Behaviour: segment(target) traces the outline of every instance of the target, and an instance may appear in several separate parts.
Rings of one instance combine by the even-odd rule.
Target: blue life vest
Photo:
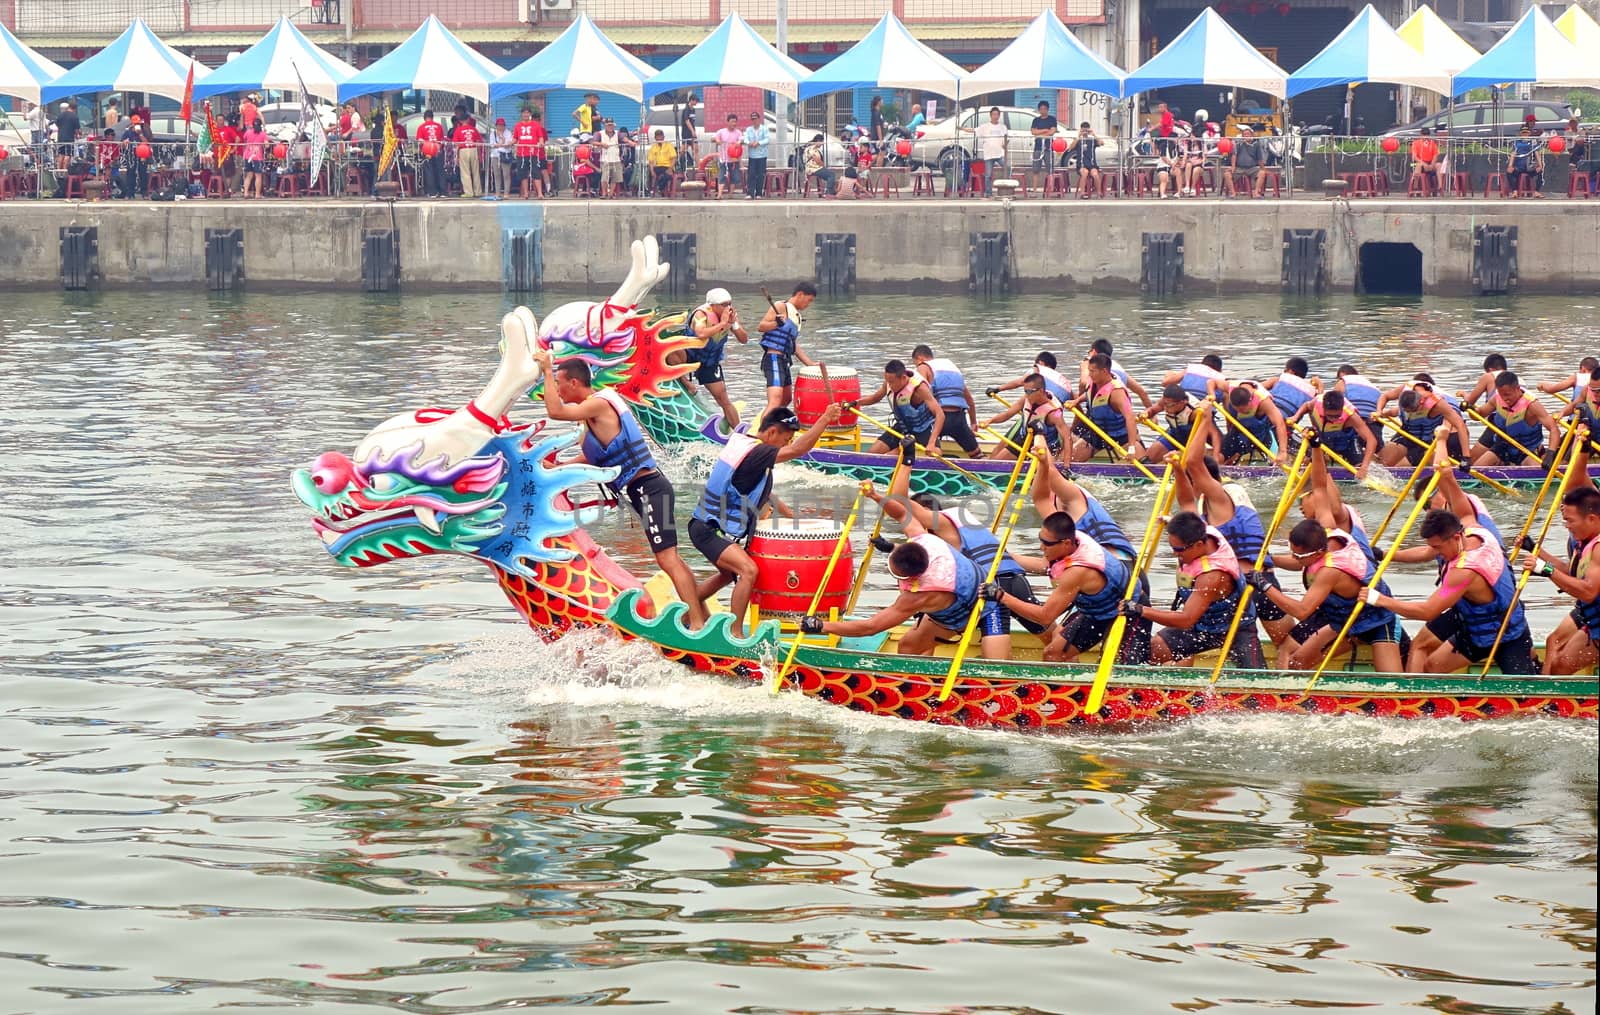
[[[1544,428],[1528,418],[1528,410],[1532,400],[1524,393],[1514,406],[1506,407],[1497,393],[1491,403],[1496,407],[1490,419],[1510,437],[1529,450],[1538,452],[1544,444]],[[1488,436],[1494,441],[1499,436],[1492,433]]]
[[[1444,421],[1444,417],[1432,415],[1428,408],[1412,413],[1401,409],[1399,415],[1402,430],[1425,443],[1431,443],[1437,430]]]
[[[722,361],[730,332],[725,331],[718,337],[705,339],[703,345],[686,350],[686,357],[689,361],[705,364],[716,364]],[[710,304],[703,304],[690,314],[685,329],[685,337],[698,340],[695,333],[696,319],[710,308]]]
[[[934,415],[931,409],[914,401],[916,391],[926,384],[920,374],[912,373],[908,375],[908,383],[896,392],[892,391],[889,395],[890,405],[896,424],[896,428],[905,436],[921,434],[930,430],[934,422]]]
[[[1071,385],[1067,378],[1055,369],[1036,365],[1035,372],[1039,373],[1044,380],[1047,391],[1059,402],[1065,402],[1071,399],[1072,395]]]
[[[986,527],[959,524],[953,516],[958,509],[948,509],[941,513],[942,521],[954,525],[961,544],[960,552],[976,566],[981,575],[987,578],[999,546],[999,538]],[[1002,556],[996,575],[1020,575],[1025,573],[1021,567],[1007,552]]]
[[[1243,587],[1238,560],[1231,547],[1217,528],[1208,526],[1207,533],[1219,542],[1219,551],[1204,556],[1188,564],[1181,564],[1177,577],[1178,586],[1173,609],[1180,612],[1193,592],[1197,580],[1207,572],[1220,571],[1231,579],[1231,589],[1228,595],[1211,603],[1193,627],[1194,631],[1204,633],[1224,633],[1231,625]],[[1242,622],[1253,622],[1255,618],[1253,608],[1248,608]]]
[[[1121,444],[1126,444],[1128,440],[1127,423],[1122,411],[1112,404],[1112,398],[1115,392],[1122,389],[1120,383],[1114,379],[1091,392],[1087,417],[1109,437]]]
[[[611,485],[618,489],[624,488],[641,471],[657,468],[645,440],[644,434],[625,400],[613,390],[605,389],[596,393],[611,405],[619,419],[619,433],[609,442],[603,445],[586,426],[581,446],[584,459],[589,465],[619,468],[619,474]]]
[[[1529,633],[1522,601],[1513,602],[1515,587],[1511,568],[1505,559],[1503,550],[1482,530],[1469,526],[1466,530],[1467,535],[1477,535],[1484,541],[1482,546],[1466,550],[1456,562],[1457,566],[1474,572],[1491,584],[1493,595],[1489,603],[1473,603],[1463,594],[1454,608],[1462,628],[1473,644],[1486,647],[1493,644],[1509,611],[1511,617],[1507,622],[1502,642],[1513,642]],[[1499,570],[1491,581],[1489,571]]]
[[[1351,374],[1342,378],[1346,401],[1365,419],[1369,419],[1376,413],[1378,400],[1382,395],[1382,391],[1363,376],[1358,374]]]
[[[733,433],[714,464],[700,500],[691,517],[716,526],[728,539],[739,540],[752,530],[770,487],[772,477],[770,471],[749,494],[741,493],[734,485],[734,476],[746,457],[762,443],[746,433]]]
[[[1364,553],[1347,555],[1332,550],[1323,557],[1322,567],[1335,567],[1354,578],[1364,587],[1370,584],[1377,567],[1370,556]],[[1342,596],[1330,590],[1317,612],[1321,618],[1336,630],[1342,627],[1354,610],[1358,598]],[[1365,634],[1382,629],[1395,623],[1396,617],[1392,611],[1368,605],[1363,608],[1351,629],[1352,634]],[[1391,595],[1387,582],[1380,579],[1375,586],[1382,595]],[[1329,537],[1347,536],[1351,534],[1334,530]]]
[[[803,322],[799,311],[790,304],[786,302],[779,305],[785,313],[785,319],[779,322],[778,327],[761,335],[760,344],[764,351],[781,355],[787,359],[794,356],[801,327]]]
[[[927,361],[927,365],[932,373],[931,389],[940,406],[947,409],[956,409],[965,414],[966,408],[966,385],[963,374],[948,358],[935,358]]]
[[[1100,571],[1105,580],[1104,587],[1096,593],[1079,592],[1073,602],[1073,609],[1092,620],[1101,621],[1114,619],[1118,612],[1129,582],[1130,566],[1122,557],[1102,546],[1080,530],[1077,535],[1079,550],[1071,556],[1052,563],[1050,571],[1052,579],[1059,579],[1060,573],[1073,566],[1083,566]]]
[[[1592,550],[1597,540],[1590,540],[1589,542],[1576,547],[1571,556],[1570,571],[1576,579],[1585,580],[1592,565]],[[1591,634],[1600,633],[1600,597],[1589,600],[1579,600],[1577,604],[1578,613],[1583,625]]]
[[[977,599],[979,586],[983,578],[972,561],[962,554],[954,553],[956,579],[954,593],[954,602],[943,609],[926,613],[929,619],[951,630],[960,631],[964,629]]]
[[[1218,527],[1243,564],[1253,565],[1265,541],[1265,531],[1258,512],[1252,507],[1235,504],[1233,517]],[[1269,555],[1263,565],[1264,570],[1273,566]]]
[[[1315,390],[1307,379],[1285,371],[1276,380],[1270,392],[1275,403],[1286,419],[1290,418],[1315,396]]]
[[[1225,376],[1220,372],[1199,362],[1187,366],[1184,374],[1180,382],[1181,387],[1194,398],[1203,399],[1208,396],[1208,381],[1225,381]]]
[[[1082,515],[1073,519],[1077,530],[1089,536],[1097,543],[1128,561],[1134,560],[1137,556],[1137,551],[1129,538],[1119,524],[1093,494],[1083,490],[1086,507]]]
[[[1473,506],[1477,525],[1493,536],[1495,543],[1503,549],[1505,548],[1505,541],[1503,535],[1490,515],[1484,502],[1475,494],[1468,494],[1468,500]]]
[[[1317,425],[1323,445],[1356,467],[1360,464],[1357,460],[1361,453],[1358,435],[1350,421],[1360,415],[1348,403],[1337,420],[1325,418],[1322,400],[1318,400],[1313,406],[1312,415]]]

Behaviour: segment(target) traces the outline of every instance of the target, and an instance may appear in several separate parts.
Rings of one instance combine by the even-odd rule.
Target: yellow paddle
[[[946,700],[951,693],[967,649],[977,628],[980,617],[987,603],[980,594],[970,613],[938,697],[939,702]],[[984,579],[985,583],[993,582],[1002,563],[1009,538],[1019,518],[1025,498],[1016,498],[1004,530],[999,533],[999,540],[993,560]],[[1033,435],[1030,431],[1024,440],[1024,451],[1019,456],[1010,481],[996,513],[996,521],[1005,510],[1014,493],[1024,460],[1028,462],[1026,474],[1029,486],[1039,461],[1026,452]]]
[[[876,543],[881,534],[884,518],[887,512],[880,507],[879,515],[858,568],[852,591],[844,611],[846,615],[853,612],[863,588],[875,548]],[[899,470],[906,467],[902,458],[892,469],[887,489],[892,497]]]
[[[1553,466],[1548,472],[1525,522],[1517,537],[1509,546],[1509,561],[1514,563],[1520,551],[1523,538],[1527,536],[1541,503],[1559,470]],[[1573,436],[1579,427],[1575,420],[1573,425],[1567,428],[1558,451],[1556,461],[1559,462],[1565,458]]]
[[[991,485],[988,480],[958,465],[953,461],[943,456],[942,452],[929,449],[919,443],[915,443],[916,449],[939,461],[945,465],[967,477],[976,483],[986,486]],[[888,434],[903,440],[905,435],[887,424],[861,411],[859,407],[853,410],[859,416]]]
[[[828,583],[845,547],[849,546],[849,536],[858,515],[861,502],[871,483],[863,483],[858,490],[858,494],[840,534],[826,568],[814,593],[807,611],[807,616],[817,610]],[[767,682],[769,694],[777,695],[782,686],[782,682],[792,666],[797,651],[804,637],[804,631],[798,630],[782,665]]]
[[[1309,445],[1307,441],[1301,441],[1288,475],[1283,492],[1265,534],[1262,545],[1255,561],[1253,570],[1260,571],[1269,555],[1271,541],[1287,514],[1290,506],[1309,475],[1309,470],[1303,467]],[[1213,684],[1219,679],[1254,590],[1254,585],[1245,584],[1210,679]]]
[[[1336,464],[1345,469],[1354,476],[1358,473],[1358,469],[1342,456],[1328,447],[1325,441],[1322,445],[1323,453]],[[1369,475],[1367,478],[1359,480],[1362,484],[1377,492],[1390,496],[1395,496],[1397,492],[1396,488],[1391,485],[1384,483]]]
[[[1375,588],[1390,564],[1408,532],[1426,507],[1439,479],[1438,472],[1431,475],[1423,495],[1415,504],[1392,543],[1367,583],[1368,587]],[[1308,696],[1336,653],[1366,604],[1366,599],[1358,599],[1309,681],[1303,693]],[[1403,492],[1397,502],[1405,497]]]
[[[1271,449],[1246,427],[1220,402],[1216,402],[1216,407],[1233,427],[1235,431],[1243,434],[1266,458],[1270,462],[1288,475],[1292,475],[1289,467],[1278,461]]]
[[[1479,675],[1480,679],[1486,677],[1494,661],[1495,655],[1508,627],[1511,615],[1534,571],[1530,568],[1525,570],[1515,587],[1513,595]],[[1561,498],[1557,497],[1552,500],[1541,528],[1535,546],[1542,546],[1561,504]],[[1583,449],[1582,443],[1573,446],[1568,465],[1569,470],[1575,467]],[[1562,452],[1564,454],[1576,427],[1570,429],[1563,440]],[[1539,506],[1537,500],[1529,516],[1530,523]],[[1540,489],[1540,498],[1544,497],[1544,489]],[[1516,548],[1520,549],[1521,535]],[[1551,469],[1551,475],[1557,470]]]
[[[1122,599],[1124,603],[1131,601],[1137,592],[1139,579],[1148,566],[1164,524],[1161,519],[1175,492],[1173,463],[1168,462],[1159,483],[1138,555]],[[1114,620],[1102,646],[1102,655],[1085,704],[1086,713],[1093,715],[1101,708],[1109,678],[1125,634],[1127,617],[1120,612]]]
[[[1523,496],[1518,490],[1483,473],[1475,468],[1468,466],[1468,472],[1472,477],[1504,493],[1522,500]],[[1376,419],[1385,426],[1394,431],[1396,435],[1420,447],[1429,448],[1431,445],[1405,430],[1401,424],[1387,416],[1380,416]],[[1464,464],[1453,458],[1446,458],[1447,463],[1454,468]]]
[[[1369,542],[1375,544],[1380,542],[1389,525],[1397,513],[1398,509],[1412,490],[1417,480],[1427,467],[1425,463],[1413,468],[1410,475],[1402,487],[1400,492],[1386,514],[1382,522],[1375,532],[1369,535]],[[1424,459],[1424,463],[1430,462],[1437,446],[1438,438],[1436,435],[1435,443],[1428,445],[1430,452]]]
[[[1151,481],[1156,481],[1157,477],[1144,463],[1129,455],[1120,443],[1110,437],[1085,414],[1073,406],[1062,406],[1063,410],[1071,412],[1073,416],[1104,441],[1108,448],[1115,448],[1125,461],[1133,465]],[[1013,407],[1014,403],[1007,402],[998,395],[993,395],[994,399],[1009,407]]]

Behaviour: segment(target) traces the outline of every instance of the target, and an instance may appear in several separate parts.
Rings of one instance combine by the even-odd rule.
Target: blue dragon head
[[[396,559],[440,553],[462,553],[523,577],[531,577],[533,565],[568,560],[572,552],[558,541],[578,529],[578,521],[564,495],[576,486],[615,479],[616,470],[557,460],[558,453],[576,443],[579,433],[545,436],[543,422],[531,427],[513,425],[503,413],[538,380],[539,368],[529,351],[538,327],[530,311],[520,307],[502,321],[502,364],[484,391],[458,410],[425,409],[397,415],[370,432],[351,457],[331,450],[292,475],[292,490],[312,512],[312,525],[328,553],[344,566],[367,567]]]

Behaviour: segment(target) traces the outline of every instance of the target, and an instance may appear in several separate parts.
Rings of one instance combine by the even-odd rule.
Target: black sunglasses
[[[1024,394],[1035,394],[1042,393],[1044,389],[1042,388],[1025,388],[1023,390]]]
[[[1200,544],[1197,542],[1177,546],[1172,546],[1169,542],[1169,548],[1173,554],[1182,554]]]
[[[1038,537],[1038,542],[1043,547],[1049,547],[1068,542],[1066,539],[1048,539],[1041,533]]]

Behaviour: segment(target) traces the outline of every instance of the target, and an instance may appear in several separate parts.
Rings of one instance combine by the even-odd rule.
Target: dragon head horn
[[[671,265],[660,261],[658,244],[654,235],[647,235],[641,240],[634,240],[631,245],[631,263],[629,273],[610,299],[610,303],[618,307],[633,308],[638,306],[655,286],[665,279],[670,269]]]
[[[532,354],[538,330],[537,319],[527,307],[519,306],[504,316],[501,323],[500,362],[495,373],[474,401],[484,412],[497,417],[504,414],[538,382],[542,370]]]

